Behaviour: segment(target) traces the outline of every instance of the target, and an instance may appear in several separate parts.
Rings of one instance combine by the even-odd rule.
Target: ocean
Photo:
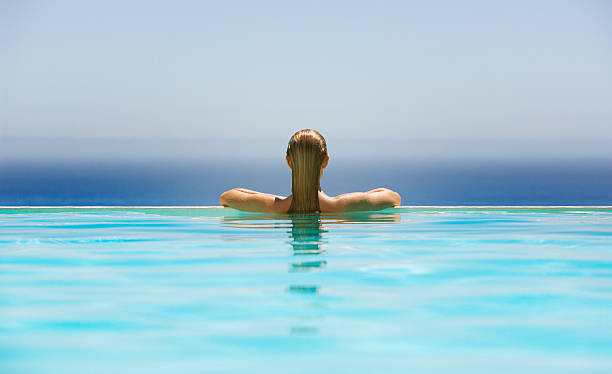
[[[218,205],[219,195],[228,188],[241,187],[282,195],[290,194],[290,171],[282,160],[256,160],[252,159],[224,161],[202,160],[137,160],[87,159],[22,161],[24,160],[0,160],[0,205]],[[382,187],[394,189],[402,195],[402,205],[612,205],[612,162],[605,160],[422,160],[405,161],[391,160],[332,162],[325,171],[321,184],[324,191],[330,195]]]

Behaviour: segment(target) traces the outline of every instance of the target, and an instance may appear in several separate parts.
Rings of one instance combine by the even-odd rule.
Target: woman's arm
[[[367,211],[380,210],[401,205],[401,196],[396,192],[386,188],[378,188],[365,192],[356,192],[339,195],[334,198],[334,211]]]
[[[270,194],[262,193],[242,188],[236,188],[224,192],[220,197],[220,205],[244,211],[257,212],[269,212],[282,213],[288,211],[287,198]]]

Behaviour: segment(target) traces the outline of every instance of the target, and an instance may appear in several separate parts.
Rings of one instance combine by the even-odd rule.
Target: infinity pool
[[[612,208],[398,208],[380,212],[296,217],[242,213],[226,208],[0,208],[0,373],[493,373],[612,373]]]

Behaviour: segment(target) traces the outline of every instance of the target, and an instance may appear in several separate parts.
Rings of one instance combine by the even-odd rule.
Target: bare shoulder
[[[323,213],[328,213],[350,211],[364,211],[379,210],[401,205],[401,197],[398,193],[387,188],[377,188],[372,190],[364,192],[354,192],[342,194],[334,197],[330,197],[324,194],[320,195],[320,208]]]
[[[272,211],[275,213],[287,213],[289,210],[291,206],[292,199],[292,195],[290,195],[286,197],[279,196],[275,196],[274,210]]]

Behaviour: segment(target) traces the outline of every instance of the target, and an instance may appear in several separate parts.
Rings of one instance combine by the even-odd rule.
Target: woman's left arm
[[[287,199],[283,197],[270,194],[262,193],[242,188],[236,188],[224,192],[220,197],[220,205],[244,211],[257,212],[274,212],[279,213],[283,212],[283,202]]]

